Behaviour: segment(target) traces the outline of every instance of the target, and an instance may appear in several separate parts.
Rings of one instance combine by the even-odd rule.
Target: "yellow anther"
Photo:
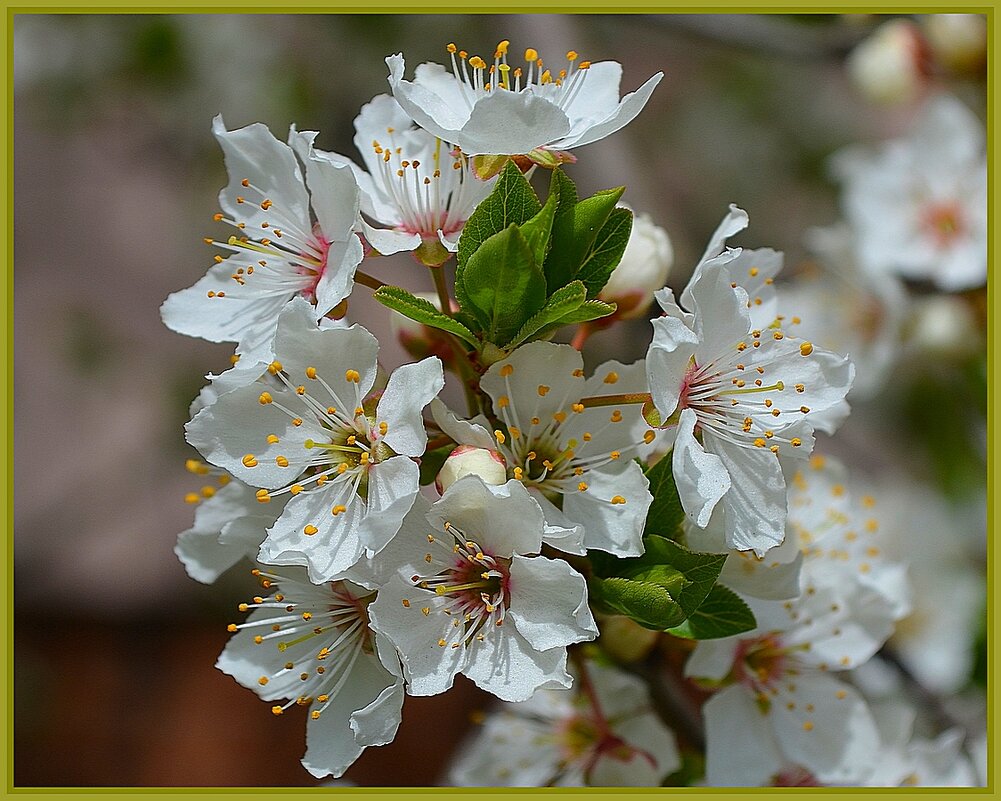
[[[621,453],[618,451],[611,451],[609,454],[609,458],[613,460],[617,460],[621,457]]]
[[[762,438],[756,438],[753,443],[755,447],[763,447],[766,445],[766,441]]]
[[[231,633],[234,633],[238,631],[238,626],[234,623],[230,623],[227,627],[227,631]]]
[[[813,344],[809,342],[805,342],[800,345],[800,352],[802,356],[806,356],[810,355],[813,351]]]
[[[626,500],[623,496],[619,495],[615,495],[610,499],[610,503],[614,505],[618,505],[625,504]]]
[[[649,430],[644,433],[643,438],[645,444],[649,444],[652,443],[656,436],[654,430]]]
[[[500,368],[499,373],[501,377],[507,377],[511,375],[514,370],[513,365],[509,364],[505,364]]]
[[[202,487],[200,491],[202,496],[206,498],[210,498],[214,496],[216,492],[215,488],[209,485],[207,485]]]
[[[332,508],[331,512],[333,516],[338,516],[346,511],[346,506],[338,504]]]
[[[272,403],[273,399],[271,395],[266,391],[260,394],[258,399],[260,404],[265,405]]]
[[[289,461],[284,455],[276,456],[275,461],[278,466],[284,468],[289,466]]]
[[[746,349],[747,345],[745,342],[741,342],[737,344],[736,349],[738,352],[742,352]]]
[[[756,277],[759,273],[759,269],[756,267],[751,267],[748,272],[751,277]]]
[[[296,387],[296,393],[301,396],[304,395],[306,390],[304,385],[300,385]]]
[[[567,418],[567,414],[563,411],[558,411],[553,414],[553,419],[559,423],[563,423]]]
[[[255,635],[253,639],[254,639],[254,643],[259,645],[263,643],[263,637],[260,635]]]
[[[582,436],[583,441],[587,442],[591,441],[593,437],[591,433],[589,432],[584,432]]]
[[[585,408],[582,403],[574,403],[571,407],[573,412],[578,414],[583,412]]]
[[[345,380],[349,382],[358,383],[360,380],[360,375],[358,371],[352,369],[348,369],[345,373]]]
[[[269,678],[266,676],[261,676],[258,680],[259,685],[264,686],[266,686],[269,682]]]
[[[777,331],[773,333],[773,338],[777,341],[781,341],[784,337],[783,333],[781,331]]]
[[[253,454],[246,454],[242,459],[242,463],[245,467],[250,468],[257,466],[258,462]]]
[[[270,502],[271,498],[270,494],[266,489],[261,489],[256,492],[256,498],[258,502],[262,503],[266,503]]]
[[[483,69],[487,67],[486,63],[483,59],[478,56],[474,56],[468,60],[470,65],[475,69]]]
[[[580,70],[585,70],[589,69],[591,65],[591,61],[581,61],[577,68]]]
[[[266,440],[268,444],[278,444],[280,440],[278,436],[272,433],[267,436]]]
[[[200,502],[200,497],[197,493],[193,492],[188,492],[184,497],[185,503],[192,504],[196,504]]]
[[[275,360],[270,363],[268,367],[268,371],[271,375],[275,375],[283,370],[283,365],[279,361]]]
[[[293,425],[294,426],[298,427],[302,425],[303,421],[301,418],[295,418],[291,421]]]
[[[503,444],[506,440],[505,435],[500,430],[496,430],[492,433],[494,433],[495,438],[499,444]]]
[[[808,720],[803,723],[803,730],[808,732],[813,730],[814,726],[813,722]]]
[[[522,480],[523,476],[523,469],[520,467],[515,467],[513,470],[513,475],[516,480]]]
[[[566,55],[567,60],[571,62],[576,61],[579,56],[578,52],[570,49]]]
[[[318,528],[308,523],[303,530],[305,535],[310,536],[314,535],[318,532]]]
[[[770,446],[769,450],[776,455],[779,451],[779,445],[775,444],[775,445]]]
[[[616,423],[622,421],[622,414],[620,410],[614,410],[610,417],[610,422]]]
[[[533,48],[527,48],[524,54],[524,58],[526,62],[535,62],[539,57],[537,50]]]
[[[800,409],[801,413],[805,414],[810,412],[810,407],[805,406],[801,406]]]
[[[347,471],[348,467],[347,463],[342,463],[336,468],[338,473],[338,474],[342,474]]]
[[[453,43],[449,43],[446,47],[447,52],[451,54],[455,54],[457,52],[457,48],[455,44]]]
[[[360,460],[361,464],[367,464],[370,460],[370,454],[367,452],[362,452],[360,455]]]
[[[271,710],[274,715],[278,716],[282,715],[284,711],[282,707],[278,705],[274,705]]]
[[[577,487],[578,491],[583,492],[587,490],[588,488],[588,484],[582,481],[578,483]]]
[[[545,396],[550,392],[550,387],[545,385],[538,385],[537,390],[539,396]]]
[[[790,444],[794,447],[800,447],[802,444],[802,440],[799,438],[795,437],[790,440]]]
[[[380,422],[378,427],[381,435],[386,435],[388,428],[388,423],[384,422]]]
[[[614,371],[610,371],[603,380],[603,383],[610,384],[615,384],[619,379],[618,374]]]
[[[505,395],[498,398],[497,405],[499,409],[507,408],[510,404],[510,399]]]

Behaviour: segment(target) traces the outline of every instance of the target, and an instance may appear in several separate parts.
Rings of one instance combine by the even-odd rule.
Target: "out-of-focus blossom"
[[[600,716],[585,695],[559,690],[542,690],[527,701],[506,705],[486,719],[481,730],[459,755],[449,771],[448,783],[455,786],[658,786],[664,777],[675,771],[681,764],[673,734],[653,711],[647,690],[640,681],[617,670],[593,665],[588,668],[600,709]]]
[[[944,95],[932,98],[921,110],[907,136],[874,148],[850,147],[836,154],[833,161],[834,174],[844,183],[843,205],[847,220],[855,231],[861,266],[876,273],[892,272],[913,280],[928,280],[947,292],[983,286],[987,276],[987,230],[986,161],[983,124],[957,99]]]

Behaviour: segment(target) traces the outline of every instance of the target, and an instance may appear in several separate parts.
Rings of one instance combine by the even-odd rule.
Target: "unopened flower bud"
[[[435,482],[436,489],[442,494],[455,482],[468,475],[476,475],[489,485],[500,485],[505,483],[507,479],[506,465],[501,455],[496,451],[465,445],[460,445],[452,451],[439,472]]]
[[[956,72],[975,72],[986,64],[988,31],[985,16],[978,14],[930,14],[921,16],[921,22],[934,58],[945,67]]]
[[[858,45],[848,57],[846,65],[849,76],[856,87],[871,101],[887,105],[908,103],[917,97],[927,82],[927,48],[917,24],[905,19],[896,19],[882,25],[867,39]]]
[[[949,295],[933,295],[915,303],[911,314],[910,343],[923,353],[940,357],[959,357],[973,352],[984,335],[978,331],[974,315],[965,301],[958,297]]]
[[[639,214],[634,216],[632,229],[628,243],[620,261],[600,294],[600,299],[618,304],[618,315],[622,320],[641,316],[652,299],[652,293],[664,286],[674,258],[672,245],[666,231],[652,222],[648,214]]]

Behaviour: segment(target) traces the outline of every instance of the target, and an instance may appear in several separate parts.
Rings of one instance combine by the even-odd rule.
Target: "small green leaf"
[[[619,262],[628,243],[632,227],[632,214],[628,209],[614,208],[595,238],[577,273],[577,278],[585,283],[588,290],[588,297],[595,297],[605,285]]]
[[[679,637],[702,640],[733,636],[753,630],[757,624],[753,613],[744,601],[732,591],[722,585],[716,584],[702,604],[681,624],[669,629],[669,633]]]
[[[467,262],[473,253],[490,237],[514,224],[521,225],[539,213],[542,206],[527,179],[513,162],[507,161],[490,195],[480,202],[464,226],[459,242],[457,256],[457,284],[461,282],[461,276]]]
[[[616,304],[597,300],[586,300],[577,307],[569,311],[562,317],[537,332],[535,339],[541,339],[562,326],[578,324],[605,317],[614,313],[616,309]],[[572,282],[566,286],[573,286],[576,282]]]
[[[672,539],[677,540],[685,516],[673,474],[673,452],[668,452],[652,467],[645,473],[650,485],[649,489],[654,499],[648,512],[645,530],[646,534],[655,534]]]
[[[556,207],[552,228],[550,250],[544,265],[544,269],[548,286],[554,289],[567,285],[572,279],[577,265],[572,260],[574,232],[574,212],[577,202],[577,192],[574,182],[560,169],[554,169],[551,179],[549,190],[549,198],[556,197]]]
[[[543,308],[525,322],[514,338],[504,346],[504,350],[511,350],[524,342],[546,326],[558,321],[576,310],[586,300],[586,289],[580,281],[575,281],[559,289],[550,296]]]
[[[684,620],[684,612],[667,589],[657,584],[637,581],[618,577],[604,579],[594,578],[589,583],[590,597],[606,610],[625,615],[646,628],[662,631],[678,625]]]
[[[586,260],[602,228],[606,223],[624,191],[624,186],[618,188],[600,191],[576,204],[574,211],[574,230],[572,246],[573,262],[575,266],[574,278]]]
[[[522,234],[525,238],[533,252],[536,261],[540,266],[544,262],[549,244],[554,217],[557,206],[557,197],[551,194],[538,214],[519,226]]]
[[[460,322],[444,314],[428,301],[413,295],[404,289],[392,286],[382,286],[372,294],[382,304],[417,322],[451,333],[463,340],[473,347],[479,347],[479,343],[472,331]]]
[[[499,346],[514,337],[526,320],[542,308],[546,300],[546,281],[528,243],[516,225],[512,225],[489,238],[470,256],[463,274],[463,286],[470,308],[462,308],[475,315],[483,328],[486,339]]]

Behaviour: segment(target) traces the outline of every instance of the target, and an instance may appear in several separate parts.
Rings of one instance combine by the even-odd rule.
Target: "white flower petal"
[[[713,510],[717,504],[731,488],[731,479],[720,457],[704,449],[694,436],[694,428],[697,421],[696,414],[690,409],[684,409],[681,414],[674,448],[672,465],[680,499],[687,515],[698,526],[705,527],[709,522]]]
[[[379,401],[376,413],[377,425],[382,422],[387,423],[387,432],[380,440],[396,453],[416,457],[424,453],[428,441],[422,414],[424,408],[444,387],[444,379],[441,362],[437,357],[431,356],[415,364],[405,364],[394,370]]]
[[[785,762],[772,733],[750,693],[743,686],[735,685],[720,691],[705,703],[702,710],[706,728],[706,773],[707,785],[721,787],[743,787],[764,785],[783,768]]]
[[[541,556],[528,559],[514,554],[510,570],[511,584],[511,600],[507,616],[533,648],[542,651],[592,639],[597,636],[598,630],[587,603],[587,591],[585,579],[563,560],[552,560]]]

